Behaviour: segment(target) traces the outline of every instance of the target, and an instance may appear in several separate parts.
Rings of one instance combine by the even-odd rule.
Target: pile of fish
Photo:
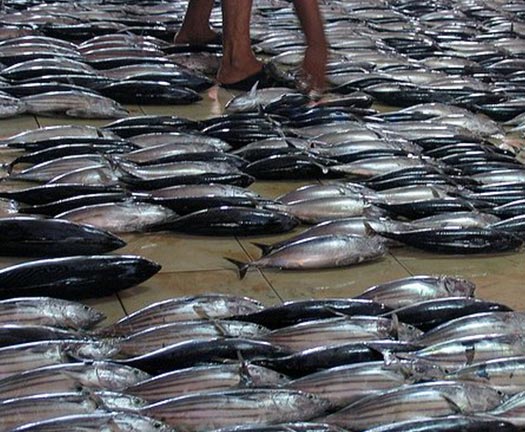
[[[260,235],[289,232],[302,224],[314,225],[278,244],[260,244],[263,256],[251,263],[235,263],[243,276],[249,267],[301,269],[344,266],[384,256],[388,248],[404,244],[431,252],[461,254],[519,251],[525,238],[525,168],[515,150],[496,140],[501,129],[494,121],[479,118],[464,109],[435,103],[369,116],[367,123],[357,119],[351,112],[360,96],[334,97],[317,106],[310,107],[302,94],[285,89],[255,90],[231,99],[226,115],[197,122],[176,116],[145,116],[120,119],[101,128],[74,125],[54,126],[31,130],[1,140],[8,158],[1,183],[2,216],[17,219],[21,214],[36,218],[49,217],[94,226],[114,233],[169,230],[176,233],[231,236]],[[256,180],[304,179],[321,180],[271,200],[246,188]],[[464,126],[437,123],[448,117],[462,120]],[[436,122],[423,124],[409,119],[430,115]]]
[[[518,431],[525,423],[522,413],[525,402],[525,346],[523,342],[524,314],[499,303],[474,298],[474,283],[452,276],[414,276],[371,287],[355,298],[299,300],[267,307],[253,299],[221,294],[212,294],[169,299],[145,307],[111,324],[103,325],[104,315],[75,301],[44,297],[18,297],[0,301],[0,430],[5,431],[191,431],[335,431]]]

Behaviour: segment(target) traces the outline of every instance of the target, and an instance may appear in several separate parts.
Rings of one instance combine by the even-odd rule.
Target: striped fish
[[[149,401],[153,403],[168,399],[200,392],[216,392],[222,390],[249,388],[280,387],[289,381],[287,377],[270,369],[250,364],[238,363],[198,366],[166,373],[149,379],[127,388],[125,392]]]
[[[311,394],[291,390],[273,389],[253,389],[249,390],[215,392],[192,395],[168,400],[151,405],[142,410],[143,414],[162,420],[176,428],[189,432],[202,432],[213,429],[236,425],[263,424],[270,424],[283,422],[304,421],[320,416],[325,413],[329,403]]]

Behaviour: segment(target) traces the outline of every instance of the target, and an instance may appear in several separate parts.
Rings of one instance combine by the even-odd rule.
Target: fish
[[[201,210],[164,222],[160,222],[149,227],[150,230],[167,230],[197,235],[223,236],[236,235],[247,235],[266,234],[286,232],[290,231],[298,225],[298,220],[291,215],[282,212],[263,209],[234,206],[222,206]]]
[[[86,414],[69,415],[50,419],[24,425],[17,427],[12,431],[21,432],[82,432],[90,431],[94,432],[110,428],[118,431],[139,432],[174,432],[174,429],[159,421],[136,413],[115,411],[117,412],[101,412]]]
[[[195,432],[242,424],[270,424],[275,423],[307,420],[318,417],[326,411],[328,403],[315,395],[291,390],[279,389],[252,389],[248,390],[234,390],[185,396],[156,403],[148,406],[142,412],[150,416],[160,419],[177,428]]]
[[[253,323],[230,320],[215,320],[207,322],[200,320],[193,321],[183,321],[159,325],[135,332],[120,339],[116,342],[119,348],[118,356],[122,358],[127,358],[145,355],[156,350],[182,342],[193,341],[218,337],[233,337],[257,340],[262,338],[269,333],[269,330],[259,325]]]
[[[88,125],[54,125],[40,128],[27,130],[1,139],[0,142],[4,145],[14,145],[18,144],[23,145],[27,143],[60,137],[70,137],[95,138],[100,137],[116,139],[118,136],[109,131],[104,130]]]
[[[160,270],[160,265],[141,257],[129,255],[83,255],[43,259],[30,261],[5,267],[0,270],[0,298],[4,299],[19,295],[32,296],[49,296],[64,299],[78,300],[82,298],[104,296],[138,284],[148,279]]]
[[[296,422],[292,423],[283,423],[268,425],[239,425],[228,428],[217,429],[222,432],[286,432],[284,431],[304,432],[308,431],[313,432],[343,432],[342,429],[332,425],[310,422]]]
[[[79,195],[93,193],[119,192],[122,193],[123,189],[119,186],[71,184],[66,184],[57,183],[53,184],[47,184],[14,190],[0,191],[0,196],[6,198],[12,199],[26,204],[33,205],[45,204],[53,201],[75,197]]]
[[[257,89],[257,86],[254,86],[249,93],[237,96],[228,101],[225,107],[226,112],[233,113],[253,111],[257,111],[258,108],[266,108],[268,105],[278,103],[293,103],[297,105],[303,104],[307,100],[306,96],[298,91],[296,91],[283,87],[276,87]]]
[[[143,404],[138,398],[119,393],[104,391],[86,395],[79,393],[60,393],[37,395],[20,398],[7,399],[0,403],[0,427],[4,430],[9,430],[23,425],[36,423],[40,421],[69,415],[98,413],[116,411],[136,411]]]
[[[341,182],[333,182],[335,183],[323,184],[313,184],[302,186],[285,194],[281,195],[276,198],[276,201],[286,204],[291,204],[295,202],[327,198],[335,198],[345,196],[368,199],[373,200],[377,198],[376,192],[359,183]]]
[[[134,232],[138,232],[148,230],[150,226],[162,223],[177,216],[174,211],[159,205],[138,202],[131,199],[123,202],[115,202],[89,205],[65,211],[54,216],[55,220],[65,220],[79,224],[86,224],[115,233]]]
[[[483,415],[456,415],[458,414],[436,418],[409,420],[376,427],[367,430],[367,432],[450,432],[460,430],[464,432],[517,432],[518,429],[511,422],[500,420],[496,418]]]
[[[71,117],[86,118],[118,118],[128,116],[128,111],[117,102],[106,97],[88,92],[78,91],[59,91],[57,92],[48,92],[30,96],[22,97],[20,100],[25,104],[27,112],[34,114],[52,116],[59,114],[63,114]]]
[[[0,346],[16,345],[28,342],[43,340],[57,340],[62,339],[66,340],[71,339],[81,339],[86,337],[83,332],[70,329],[66,329],[37,324],[19,324],[15,322],[8,322],[10,323],[0,325]]]
[[[486,383],[495,389],[509,395],[513,395],[524,391],[523,370],[525,358],[522,356],[518,356],[485,361],[461,368],[448,374],[446,378],[451,380],[462,381]]]
[[[88,155],[78,155],[66,156],[54,159],[31,166],[18,172],[12,172],[8,178],[12,180],[21,180],[39,182],[47,182],[62,174],[70,172],[77,169],[96,166],[109,166],[109,161],[102,155],[95,153]]]
[[[315,224],[327,221],[352,217],[363,216],[381,216],[383,211],[369,202],[366,198],[353,195],[344,195],[331,197],[308,199],[296,201],[286,204],[266,204],[265,208],[283,211],[295,216],[304,223]]]
[[[511,334],[503,334],[491,333],[480,336],[470,336],[449,340],[426,347],[412,353],[397,353],[396,356],[404,358],[416,358],[431,361],[444,369],[448,372],[453,372],[464,367],[489,360],[520,356],[524,356],[524,348],[521,335]]]
[[[224,390],[247,388],[276,388],[288,383],[289,379],[284,375],[270,369],[248,363],[227,363],[229,364],[197,366],[178,370],[159,375],[126,388],[126,393],[139,397],[153,403],[177,397],[195,393],[212,392]]]
[[[2,256],[57,257],[70,255],[93,254],[98,254],[112,251],[124,247],[126,242],[108,232],[89,226],[73,223],[66,221],[45,219],[23,216],[0,218],[0,240],[3,246],[0,252]]]
[[[137,369],[108,362],[95,362],[91,363],[71,363],[48,366],[26,371],[0,380],[0,401],[4,400],[42,394],[75,392],[81,389],[117,391],[122,391],[128,387],[150,378],[150,375]]]
[[[103,313],[89,306],[79,303],[55,298],[37,297],[16,297],[0,301],[0,323],[4,324],[11,323],[40,325],[77,330],[86,330],[91,328],[103,321],[106,317]]]
[[[196,91],[181,85],[175,86],[169,80],[145,80],[129,79],[131,80],[118,81],[105,86],[98,90],[101,94],[114,100],[120,103],[129,104],[144,104],[183,105],[195,103],[203,98]]]
[[[10,118],[19,115],[23,114],[27,111],[27,107],[25,103],[18,98],[12,96],[0,90],[0,118]]]
[[[153,133],[146,133],[134,136],[130,138],[130,141],[141,148],[146,148],[161,145],[185,144],[200,145],[204,145],[212,147],[219,151],[227,151],[232,149],[231,145],[224,141],[219,139],[196,133],[173,132],[159,133],[151,132]]]
[[[419,228],[411,230],[406,230],[398,232],[385,232],[380,231],[379,234],[406,244],[412,247],[428,251],[450,254],[481,254],[519,250],[522,246],[523,241],[515,235],[502,230],[491,229],[490,227],[484,228],[466,228],[452,226],[441,228]]]
[[[521,392],[516,394],[510,398],[494,409],[488,412],[488,416],[489,415],[499,420],[509,422],[517,427],[522,428],[525,423],[523,416],[524,392]]]
[[[459,410],[461,414],[476,414],[486,412],[500,405],[504,399],[500,393],[488,386],[476,383],[454,382],[437,381],[428,383],[416,384],[387,391],[380,394],[363,399],[321,419],[323,421],[343,427],[361,430],[402,421],[423,418],[441,417],[456,414]],[[420,409],[422,402],[427,407],[424,411]]]
[[[342,267],[380,258],[386,254],[387,249],[383,240],[378,237],[372,238],[353,235],[327,235],[323,236],[312,237],[296,241],[278,249],[258,259],[246,263],[226,258],[238,268],[240,279],[244,278],[249,268],[274,268],[292,270],[300,270]]]
[[[395,315],[403,322],[411,324],[418,328],[427,332],[439,326],[460,318],[487,312],[510,312],[513,310],[508,306],[500,303],[469,297],[445,297],[413,302],[414,303],[394,309],[392,312],[386,312],[384,316]]]
[[[263,339],[294,352],[303,351],[320,346],[331,346],[354,342],[362,342],[388,338],[406,341],[411,341],[421,336],[421,331],[411,326],[388,319],[372,316],[362,316],[356,315],[349,317],[342,317],[313,320],[275,330],[263,337]]]
[[[245,361],[252,362],[256,359],[270,359],[289,354],[289,352],[280,347],[271,344],[267,342],[240,338],[228,338],[221,337],[201,340],[186,341],[165,347],[141,356],[115,360],[119,363],[135,367],[152,374],[158,374],[189,367],[211,363],[223,363],[229,360],[238,360],[240,356]]]
[[[389,310],[382,304],[366,300],[344,299],[328,299],[295,300],[283,303],[284,304],[264,308],[263,310],[239,316],[233,318],[237,320],[256,323],[270,329],[277,329],[294,325],[302,322],[318,320],[326,318],[332,318],[336,316],[368,315],[370,316],[383,314]]]

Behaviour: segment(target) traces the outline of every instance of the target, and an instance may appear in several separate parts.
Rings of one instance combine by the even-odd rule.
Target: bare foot
[[[202,45],[216,42],[218,33],[210,28],[206,28],[198,31],[188,32],[182,29],[175,35],[174,40],[174,44],[179,44]]]

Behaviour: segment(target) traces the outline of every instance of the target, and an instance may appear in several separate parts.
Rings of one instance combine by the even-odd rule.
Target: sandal
[[[260,71],[242,80],[232,83],[220,84],[220,86],[226,89],[246,91],[250,91],[257,83],[257,89],[272,87],[276,87],[276,81],[272,76],[269,70],[268,65],[264,64]]]

